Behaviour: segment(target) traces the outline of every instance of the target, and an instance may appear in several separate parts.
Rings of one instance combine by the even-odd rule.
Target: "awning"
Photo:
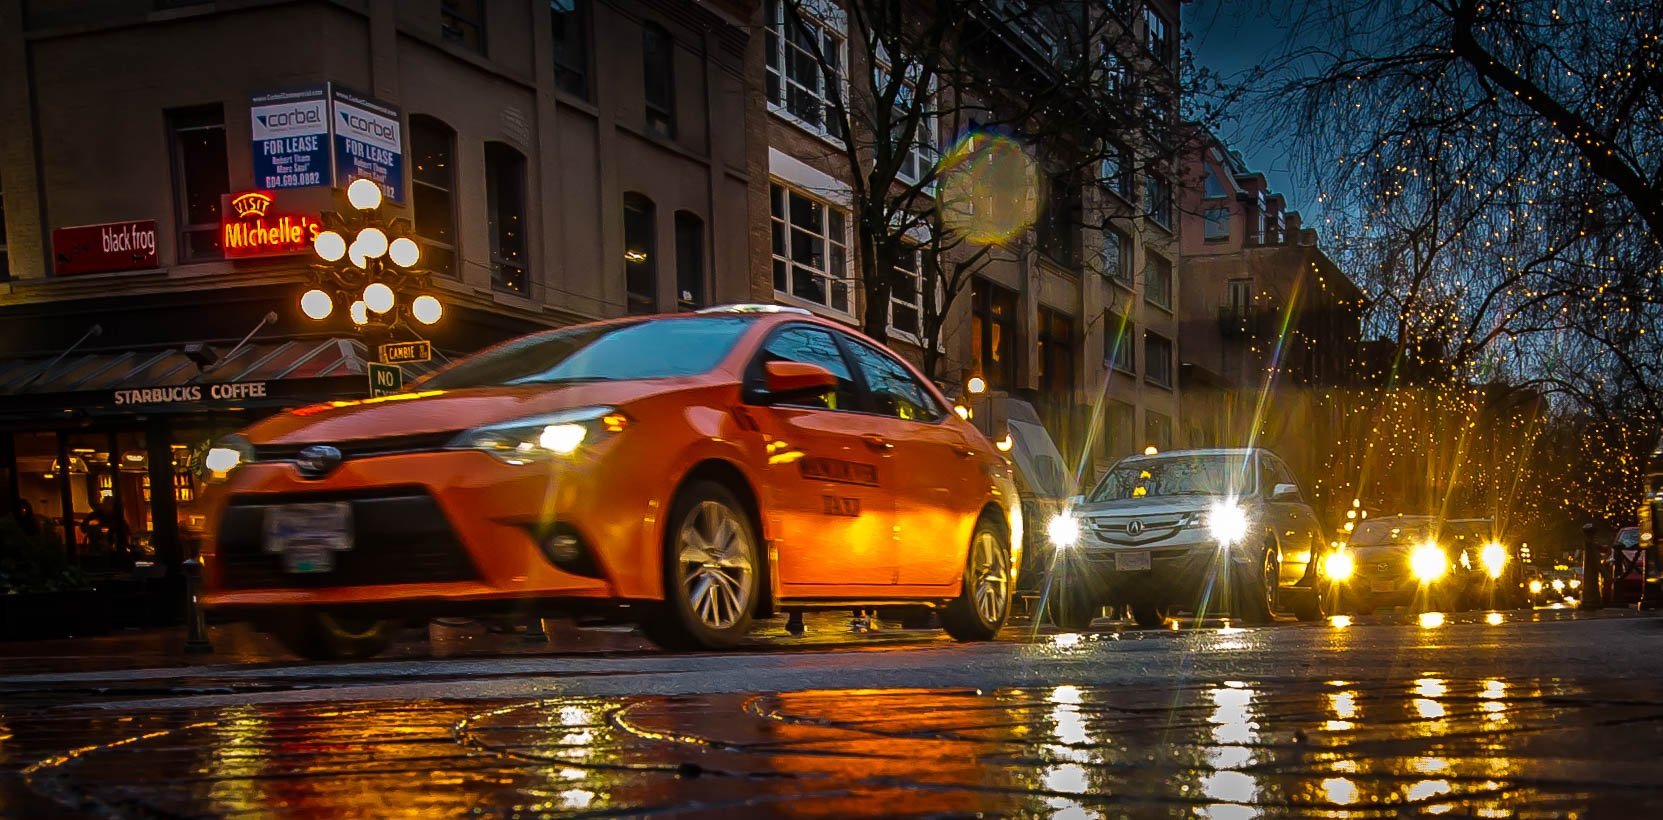
[[[232,344],[187,345],[158,349],[106,351],[0,360],[0,416],[11,418],[82,412],[86,414],[188,412],[289,406],[313,401],[368,395],[366,346],[354,338],[261,340],[238,347]],[[432,371],[435,363],[402,364],[406,384]]]

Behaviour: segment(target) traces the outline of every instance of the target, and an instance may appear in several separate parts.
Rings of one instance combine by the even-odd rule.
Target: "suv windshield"
[[[1250,459],[1241,455],[1208,455],[1204,456],[1175,456],[1166,458],[1123,461],[1108,472],[1094,490],[1088,501],[1093,502],[1155,497],[1203,495],[1207,496],[1248,495],[1254,491]]]
[[[434,375],[423,385],[423,389],[448,389],[587,381],[651,379],[701,374],[713,368],[732,348],[753,319],[738,317],[699,316],[580,327],[528,336],[464,360]]]

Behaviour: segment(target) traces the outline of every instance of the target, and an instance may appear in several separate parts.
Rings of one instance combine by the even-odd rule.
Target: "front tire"
[[[733,648],[748,633],[759,596],[760,561],[756,535],[746,508],[728,488],[713,481],[698,481],[683,490],[672,505],[663,547],[664,600],[655,618],[642,625],[644,634],[662,648],[677,650]]]
[[[1236,585],[1238,593],[1237,597],[1236,616],[1248,625],[1264,625],[1274,622],[1278,592],[1279,564],[1274,547],[1263,551],[1257,570],[1244,573],[1240,583]]]
[[[1011,572],[1010,549],[1004,534],[999,527],[985,517],[978,521],[971,540],[960,595],[941,611],[940,618],[944,630],[953,638],[962,642],[992,640],[1009,617],[1011,598]]]
[[[396,625],[395,621],[384,619],[359,619],[323,611],[305,613],[275,625],[271,632],[287,651],[307,660],[349,660],[370,658],[383,652],[390,645]]]
[[[1314,622],[1323,620],[1327,615],[1325,604],[1325,597],[1320,584],[1307,594],[1301,594],[1292,601],[1292,609],[1295,616],[1300,622]]]
[[[1063,584],[1059,587],[1054,587],[1048,596],[1045,605],[1047,619],[1059,629],[1071,632],[1083,631],[1090,627],[1103,608],[1087,591],[1079,588],[1079,584]]]

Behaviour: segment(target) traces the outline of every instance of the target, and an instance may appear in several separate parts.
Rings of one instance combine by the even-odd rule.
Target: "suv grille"
[[[253,589],[326,587],[462,581],[478,579],[478,571],[434,500],[419,488],[403,488],[364,493],[335,492],[247,496],[232,499],[221,520],[218,539],[221,584],[227,589]],[[266,510],[281,503],[346,501],[352,504],[354,543],[352,550],[336,553],[332,571],[316,573],[291,573],[284,571],[282,556],[265,551],[262,544]]]
[[[1186,513],[1168,514],[1138,515],[1090,518],[1088,523],[1091,533],[1100,539],[1111,543],[1128,544],[1139,544],[1170,538],[1180,529],[1191,524],[1192,514]],[[1132,529],[1139,530],[1134,535]]]

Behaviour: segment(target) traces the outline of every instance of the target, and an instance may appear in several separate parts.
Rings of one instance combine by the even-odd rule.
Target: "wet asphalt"
[[[655,652],[631,632],[549,623],[547,636],[500,633],[459,621],[409,635],[383,660],[335,664],[297,663],[261,637],[233,626],[216,628],[214,655],[185,655],[177,633],[142,633],[52,643],[0,645],[0,816],[361,816],[804,815],[1503,817],[1663,816],[1663,619],[1620,609],[1590,615],[1559,609],[1424,618],[1396,612],[1337,622],[1242,628],[1214,619],[1147,631],[1104,619],[1082,634],[1014,624],[993,644],[957,645],[937,632],[893,627],[854,634],[842,615],[811,618],[806,637],[787,636],[780,621],[763,624],[754,643],[736,652],[672,655]]]

